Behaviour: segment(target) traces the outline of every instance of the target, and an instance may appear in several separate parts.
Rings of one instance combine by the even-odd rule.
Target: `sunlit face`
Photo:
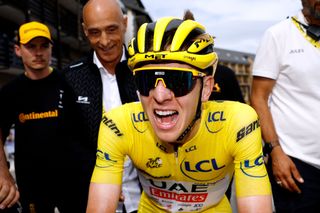
[[[52,46],[48,39],[41,37],[36,37],[30,41],[26,44],[15,45],[15,51],[17,55],[17,56],[21,57],[26,70],[39,71],[41,71],[47,69],[51,60],[52,50]]]
[[[165,87],[165,82],[159,81],[155,88],[150,90],[149,96],[140,95],[140,99],[142,103],[144,109],[148,116],[150,122],[153,128],[155,133],[160,140],[164,142],[176,142],[177,138],[182,134],[195,117],[196,112],[201,89],[202,85],[202,79],[198,79],[192,91],[186,95],[179,97],[175,97],[174,93],[169,89]],[[168,64],[161,64],[161,67],[174,67],[192,69],[189,65],[177,63],[170,63]],[[159,64],[150,64],[143,67],[159,67]],[[205,79],[209,78],[213,82],[211,75],[210,77],[205,77]],[[203,100],[210,96],[201,99]]]
[[[85,18],[83,23],[83,27],[85,34],[89,41],[91,46],[96,52],[98,57],[102,64],[113,63],[118,63],[121,59],[124,40],[124,36],[126,29],[127,18],[115,12],[105,11],[97,11],[89,10],[85,14]]]

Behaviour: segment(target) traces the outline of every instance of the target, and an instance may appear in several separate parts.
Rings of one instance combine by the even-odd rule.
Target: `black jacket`
[[[67,85],[69,89],[66,93],[65,98],[69,100],[64,101],[69,103],[65,110],[69,123],[66,134],[72,142],[70,153],[74,155],[70,157],[73,158],[74,167],[81,167],[82,171],[91,174],[95,163],[98,133],[101,119],[103,106],[102,101],[102,81],[99,70],[93,62],[93,53],[75,62],[70,65],[63,70]],[[122,102],[123,104],[135,101],[139,100],[138,99],[132,73],[127,66],[127,61],[123,61],[118,64],[116,68],[116,77]],[[83,169],[88,170],[90,171],[83,171]]]

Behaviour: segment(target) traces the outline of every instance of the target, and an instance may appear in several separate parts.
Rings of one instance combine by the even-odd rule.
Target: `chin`
[[[161,134],[157,134],[157,136],[160,140],[161,141],[167,143],[175,143],[177,139],[179,136],[179,135],[167,133],[162,133],[164,134],[159,133]]]

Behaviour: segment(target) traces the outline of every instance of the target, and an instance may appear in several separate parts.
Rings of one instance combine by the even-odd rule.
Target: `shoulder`
[[[104,115],[108,116],[113,117],[118,120],[126,120],[131,119],[131,115],[133,114],[137,114],[141,112],[143,112],[143,110],[141,102],[130,102],[132,103],[127,103],[119,106],[119,107],[114,108],[107,112],[104,112]]]
[[[250,105],[236,101],[232,101],[224,100],[226,101],[221,100],[217,101],[208,101],[204,103],[205,109],[209,109],[207,110],[214,109],[223,110],[237,114],[239,112],[249,112],[254,113],[255,111]]]
[[[289,30],[293,25],[293,24],[290,17],[287,17],[287,18],[275,24],[268,28],[265,32],[265,36],[268,35],[272,35],[278,37],[282,35],[286,34],[287,31],[290,35],[290,30]]]
[[[90,68],[94,65],[93,63],[92,54],[89,54],[85,56],[75,61],[74,61],[63,68],[62,72],[67,75],[71,75],[70,74],[79,72],[83,70],[87,70],[92,69]]]
[[[5,93],[12,92],[16,90],[21,87],[23,87],[22,83],[25,81],[26,77],[25,78],[24,74],[21,74],[19,75],[12,80],[7,83],[1,88],[0,89],[1,93]]]
[[[133,102],[131,103],[125,104],[111,110],[107,112],[104,112],[102,118],[100,128],[100,135],[106,134],[108,132],[114,136],[118,136],[131,137],[135,135],[145,134],[149,128],[148,124],[148,120],[140,102]],[[121,139],[117,137],[119,139]]]
[[[91,56],[87,56],[85,57],[78,59],[80,60],[75,61],[67,66],[62,70],[62,72],[67,82],[71,82],[72,84],[85,81],[88,82],[92,82],[88,79],[94,79],[91,81],[94,81],[95,83],[97,79],[101,79],[99,70],[95,64],[94,64]]]
[[[213,116],[216,116],[218,114],[222,117],[224,118],[223,121],[228,123],[231,125],[235,125],[240,126],[251,123],[251,122],[256,121],[258,117],[256,112],[252,107],[247,104],[235,101],[207,101],[204,106],[204,110],[208,117],[208,119],[213,119],[212,115]]]

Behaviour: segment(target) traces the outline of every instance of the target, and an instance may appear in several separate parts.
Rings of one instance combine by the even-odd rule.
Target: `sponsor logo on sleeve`
[[[263,174],[252,173],[251,171],[252,171],[251,169],[258,167],[260,167],[264,165],[264,159],[263,155],[260,155],[260,156],[253,160],[245,160],[242,162],[240,162],[240,168],[243,173],[247,176],[258,178],[261,178],[267,176],[267,174],[266,170],[262,170],[264,171]]]
[[[105,116],[103,116],[102,121],[106,126],[110,129],[118,136],[122,136],[123,134],[118,128],[115,123],[114,123],[112,119],[109,119]]]
[[[112,159],[109,154],[109,153],[104,152],[100,150],[97,150],[96,156],[97,156],[96,166],[102,168],[106,168],[112,166],[116,163],[117,163],[117,161]]]
[[[259,128],[260,126],[259,120],[255,120],[255,121],[251,123],[247,126],[244,127],[237,132],[236,142],[240,141],[242,139],[246,136],[253,132],[255,130]]]

